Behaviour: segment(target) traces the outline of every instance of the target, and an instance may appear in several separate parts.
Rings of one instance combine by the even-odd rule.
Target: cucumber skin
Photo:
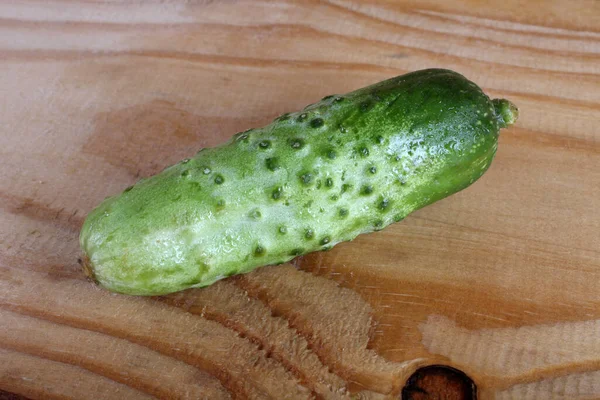
[[[410,73],[340,96],[329,96],[301,111],[283,115],[267,126],[237,134],[228,142],[218,147],[200,150],[194,157],[167,168],[159,174],[140,181],[117,196],[108,198],[88,215],[80,233],[80,244],[84,253],[84,269],[102,286],[112,291],[137,295],[159,295],[194,287],[203,287],[230,275],[248,272],[259,266],[286,262],[299,255],[330,248],[339,242],[351,240],[360,234],[379,230],[416,210],[465,188],[479,178],[489,167],[497,148],[499,129],[515,121],[516,109],[508,100],[490,100],[478,86],[451,70],[432,69]],[[506,122],[507,108],[514,118]]]

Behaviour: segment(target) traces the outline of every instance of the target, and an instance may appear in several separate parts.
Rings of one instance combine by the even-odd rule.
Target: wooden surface
[[[2,397],[48,399],[348,398],[351,392],[365,399],[397,397],[409,376],[420,366],[442,364],[458,369],[473,379],[480,399],[600,399],[600,1],[439,1],[428,0],[343,2],[287,1],[16,1],[0,2],[0,386]],[[293,111],[330,93],[343,93],[386,78],[426,67],[454,68],[482,86],[492,96],[509,98],[519,106],[522,115],[516,126],[502,132],[498,154],[488,173],[469,189],[418,212],[390,228],[279,267],[266,267],[244,277],[225,280],[211,287],[158,298],[136,298],[108,293],[87,282],[78,264],[78,231],[85,215],[104,198],[206,146],[217,145],[238,131],[266,124],[282,112]],[[415,399],[459,398],[416,391]]]

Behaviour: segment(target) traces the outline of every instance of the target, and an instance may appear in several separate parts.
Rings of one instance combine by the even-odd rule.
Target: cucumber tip
[[[97,280],[95,275],[94,270],[91,264],[91,261],[88,256],[84,254],[81,258],[81,264],[83,271],[87,278],[97,284],[98,284],[98,280]]]
[[[519,116],[519,111],[516,105],[510,101],[506,99],[493,99],[492,102],[494,107],[495,113],[497,117],[501,128],[505,128],[514,124],[517,120]]]

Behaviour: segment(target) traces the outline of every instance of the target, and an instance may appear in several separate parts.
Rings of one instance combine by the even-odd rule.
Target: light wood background
[[[38,399],[106,399],[349,398],[351,393],[363,399],[396,398],[409,375],[420,366],[440,363],[462,370],[476,382],[480,399],[600,399],[600,1],[430,1],[151,1],[15,0],[0,2],[0,386],[4,396]],[[485,176],[467,190],[422,210],[385,230],[295,261],[293,266],[266,267],[244,277],[161,298],[136,298],[108,293],[87,282],[78,264],[78,231],[85,215],[104,198],[200,149],[220,143],[238,131],[266,124],[282,112],[293,111],[328,94],[343,93],[383,79],[426,67],[450,67],[478,83],[492,96],[509,98],[519,106],[522,115],[515,127],[502,132],[497,157]]]

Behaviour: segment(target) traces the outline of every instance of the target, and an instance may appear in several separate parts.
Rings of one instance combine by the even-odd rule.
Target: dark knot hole
[[[421,368],[414,372],[408,380],[402,391],[401,396],[401,400],[477,400],[477,391],[475,383],[466,374],[459,370],[448,366],[440,365],[432,365]]]

